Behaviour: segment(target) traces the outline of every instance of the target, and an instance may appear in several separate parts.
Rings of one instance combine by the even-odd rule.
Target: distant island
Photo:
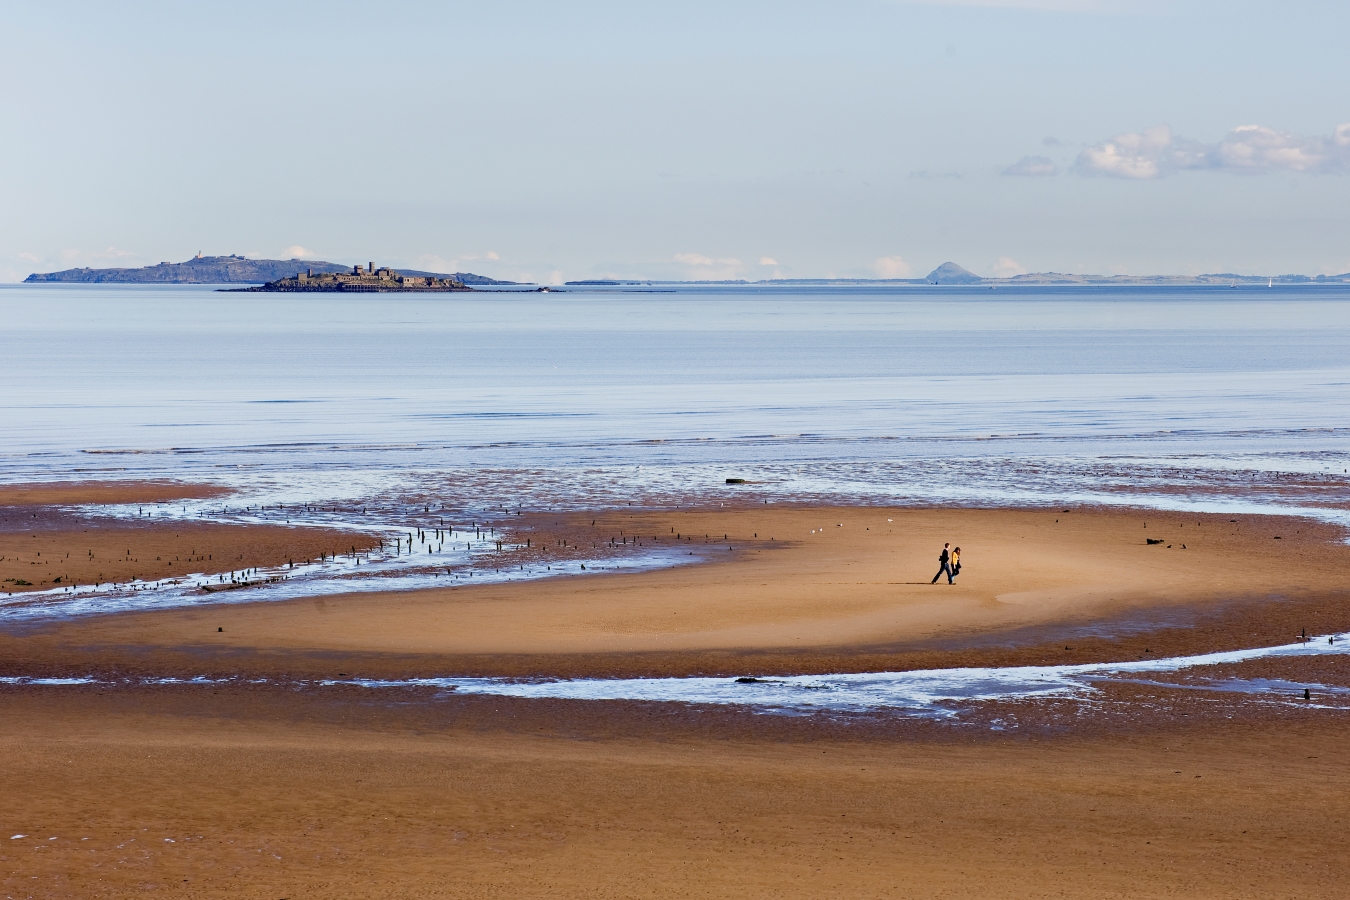
[[[985,278],[972,273],[953,262],[945,262],[922,279],[913,279],[914,283],[938,284],[1039,285],[1134,285],[1281,284],[1350,283],[1350,274],[1309,276],[1293,274],[1256,276],[1221,273],[1184,276],[1086,275],[1054,273],[1034,273],[1001,278]]]
[[[884,285],[1013,285],[1180,285],[1300,284],[1350,283],[1350,274],[1309,276],[1295,274],[1254,276],[1221,273],[1186,276],[1085,275],[1054,273],[1036,273],[1007,277],[988,278],[977,275],[953,262],[945,262],[923,278],[866,279],[860,278],[730,280],[682,281],[654,279],[597,279],[566,282],[566,286],[583,287],[619,287],[692,284],[715,286],[720,285]]]
[[[292,276],[277,279],[258,286],[232,290],[247,292],[338,292],[361,293],[436,292],[469,291],[474,290],[463,282],[446,276],[404,274],[386,267],[376,268],[372,261],[364,272],[360,266],[354,266],[350,272],[316,272],[311,268]]]
[[[25,279],[25,283],[106,283],[129,284],[262,284],[296,276],[303,272],[309,274],[343,274],[353,272],[353,267],[324,261],[290,260],[256,260],[237,255],[206,257],[199,255],[182,263],[162,262],[156,265],[137,268],[118,268],[104,269],[78,268],[49,273],[33,273]],[[454,281],[464,285],[511,285],[515,282],[500,281],[471,273],[448,274],[409,270],[401,274],[406,277],[433,278]]]

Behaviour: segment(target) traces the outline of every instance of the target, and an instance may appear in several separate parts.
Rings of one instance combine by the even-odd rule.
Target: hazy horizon
[[[1333,3],[1132,3],[1085,0],[874,2],[626,5],[622,4],[234,4],[230,14],[149,2],[112,9],[83,2],[6,8],[3,170],[0,282],[71,267],[138,266],[205,255],[324,259],[544,282],[602,278],[715,279],[920,277],[949,259],[984,277],[1050,271],[1086,274],[1339,274],[1350,271],[1350,105],[1333,87],[1350,79],[1342,37],[1350,28],[1350,7]]]
[[[735,283],[758,284],[778,282],[830,282],[925,283],[927,277],[937,274],[936,270],[956,262],[949,259],[930,272],[906,277],[860,276],[832,276],[758,277],[711,279],[699,279],[643,276],[601,276],[549,284],[623,283],[678,284],[724,284]],[[218,254],[202,253],[203,259],[224,258],[240,258],[271,262],[290,262],[349,265],[364,270],[371,265],[379,267],[387,264],[369,261],[363,263],[346,260],[321,259],[315,256],[305,257],[289,257],[283,260],[268,260],[236,254]],[[1055,276],[1108,277],[1151,277],[1145,273],[1133,273],[1121,276],[1104,276],[1100,273],[1076,273],[1047,271],[1023,273],[1016,275],[987,275],[981,277],[991,281],[1021,281],[1023,277]],[[1302,273],[1272,273],[1248,274],[1211,272],[1198,274],[1202,277],[1227,277],[1254,278],[1317,277]],[[157,264],[141,266],[72,267],[61,271],[78,271],[83,269],[93,271],[127,270],[134,271],[168,263],[179,265],[192,260],[162,260]],[[434,274],[482,275],[481,273],[463,270],[459,272],[438,272]],[[110,284],[156,284],[161,282],[106,282]],[[105,282],[35,282],[66,284],[93,284]],[[544,282],[513,282],[509,279],[500,279],[501,283],[516,283],[539,284]],[[402,271],[415,273],[428,271],[404,267]],[[1152,277],[1170,278],[1188,276],[1157,275]],[[1350,276],[1350,272],[1330,274],[1334,276]],[[955,263],[959,267],[969,272],[966,268]]]

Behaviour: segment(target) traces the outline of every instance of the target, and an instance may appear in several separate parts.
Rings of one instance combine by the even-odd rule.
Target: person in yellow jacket
[[[952,551],[950,561],[950,574],[952,579],[960,573],[961,565],[960,559],[961,549],[959,546]]]

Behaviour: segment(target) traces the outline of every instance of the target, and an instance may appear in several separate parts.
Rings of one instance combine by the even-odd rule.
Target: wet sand
[[[1343,897],[1349,856],[1342,827],[1350,810],[1350,730],[1343,715],[1070,731],[1017,737],[980,731],[901,731],[715,712],[704,718],[613,704],[568,705],[483,698],[446,703],[377,701],[355,693],[330,698],[270,690],[64,693],[51,689],[7,693],[0,751],[6,761],[0,884],[10,896],[93,898],[158,895],[200,898],[589,897]]]
[[[241,681],[226,685],[0,687],[4,806],[0,818],[0,883],[11,896],[358,897],[1139,897],[1343,897],[1349,856],[1341,827],[1350,817],[1350,722],[1344,712],[1144,685],[1108,685],[1094,704],[1054,701],[998,704],[948,724],[877,716],[778,716],[669,704],[538,701]],[[165,675],[661,674],[830,671],[1133,658],[1287,642],[1300,631],[1350,630],[1350,552],[1336,529],[1288,518],[1191,516],[1128,511],[815,509],[792,507],[520,516],[518,535],[563,567],[619,538],[700,555],[706,563],[639,574],[566,575],[543,581],[94,617],[0,635],[1,674],[143,673]],[[1345,658],[1266,661],[1233,674],[1350,682]],[[961,544],[966,568],[955,586],[929,584],[943,540]]]
[[[18,506],[35,507],[94,504],[145,504],[164,503],[188,499],[202,499],[225,496],[231,493],[229,489],[218,486],[168,481],[71,481],[58,482],[0,485],[0,507]]]
[[[0,590],[9,595],[66,587],[162,580],[190,574],[220,574],[289,564],[303,565],[323,554],[345,554],[378,546],[379,538],[366,534],[342,532],[333,529],[256,525],[233,525],[149,518],[130,520],[87,515],[59,507],[14,504],[0,507]]]
[[[538,581],[184,609],[77,620],[0,641],[6,658],[29,666],[90,661],[163,671],[333,674],[335,668],[367,675],[588,675],[779,674],[987,664],[1086,662],[1196,653],[1286,643],[1301,632],[1350,631],[1350,551],[1336,528],[1293,519],[1186,515],[1114,510],[940,510],[779,507],[619,514],[539,515],[519,521],[515,538],[531,535],[532,560],[546,552],[571,574]],[[637,551],[696,553],[700,563],[635,574],[583,574],[575,557],[604,552],[610,541],[638,537]],[[930,583],[944,539],[962,545],[964,568],[955,585]],[[501,565],[510,566],[517,550],[500,553]]]

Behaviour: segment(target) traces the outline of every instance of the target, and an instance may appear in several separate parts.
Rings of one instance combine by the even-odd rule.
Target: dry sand
[[[874,718],[784,717],[666,704],[571,703],[243,683],[229,685],[1,687],[0,885],[14,897],[798,897],[1345,897],[1350,723],[1342,712],[1244,705],[1242,699],[1129,685],[1108,689],[1096,708],[1027,702],[995,711],[1013,732],[990,732],[993,711],[950,726]],[[1101,511],[811,509],[791,507],[521,518],[533,554],[577,573],[531,583],[96,617],[0,637],[0,659],[9,674],[108,671],[229,674],[606,673],[893,668],[978,661],[1077,661],[1287,642],[1299,630],[1350,630],[1350,553],[1335,530],[1292,519]],[[713,558],[702,564],[631,575],[580,575],[577,559],[622,534]],[[943,540],[961,544],[966,568],[955,586],[929,584]],[[1320,660],[1307,671],[1346,680],[1343,662]],[[1289,678],[1297,660],[1260,671]]]

